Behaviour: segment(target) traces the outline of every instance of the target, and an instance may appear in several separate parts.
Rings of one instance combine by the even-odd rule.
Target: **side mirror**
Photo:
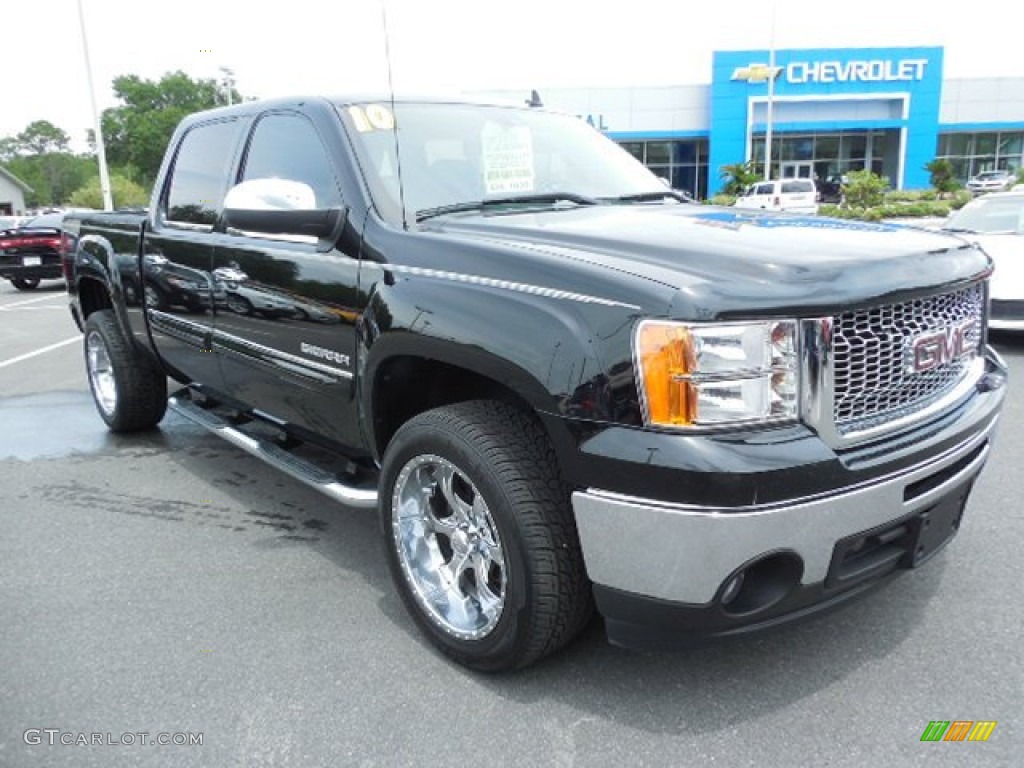
[[[305,183],[284,179],[268,178],[244,181],[231,188],[226,195],[224,203],[224,217],[228,227],[245,232],[284,236],[296,236],[321,240],[338,237],[346,211],[342,208],[317,208],[313,189]]]

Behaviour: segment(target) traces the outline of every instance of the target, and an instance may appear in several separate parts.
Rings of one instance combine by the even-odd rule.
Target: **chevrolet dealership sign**
[[[894,82],[923,80],[928,59],[914,59],[886,60],[877,59],[873,60],[828,61],[792,61],[785,67],[770,67],[763,63],[752,63],[747,66],[734,68],[731,80],[752,83],[763,83],[776,78],[785,70],[785,81],[791,84],[821,83]]]
[[[928,187],[929,178],[924,166],[934,158],[938,142],[943,91],[944,52],[941,47],[905,46],[852,48],[760,49],[717,51],[713,52],[711,92],[707,110],[710,117],[706,186],[709,191],[715,190],[720,167],[751,158],[756,142],[767,129],[769,114],[765,101],[771,91],[773,130],[794,140],[802,140],[812,134],[833,136],[879,130],[886,132],[884,149],[877,143],[864,144],[859,157],[814,156],[814,172],[829,164],[843,167],[854,161],[882,169],[896,185],[912,189]],[[671,135],[671,130],[654,130],[617,134],[619,140],[649,140]],[[675,120],[690,127],[689,116]]]
[[[928,61],[924,59],[904,59],[895,61],[891,60],[854,60],[846,61],[790,62],[786,68],[786,79],[789,83],[798,84],[809,82],[825,83],[918,81],[923,78]]]

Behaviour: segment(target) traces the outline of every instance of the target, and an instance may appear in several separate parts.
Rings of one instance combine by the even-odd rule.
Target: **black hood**
[[[834,310],[938,290],[980,278],[990,271],[989,258],[964,240],[944,233],[891,224],[856,222],[808,216],[765,213],[696,205],[609,205],[519,214],[452,216],[432,221],[430,228],[457,239],[486,240],[515,248],[561,255],[568,259],[606,267],[612,280],[628,274],[678,291],[672,312],[694,317],[709,318],[755,314],[830,313]]]

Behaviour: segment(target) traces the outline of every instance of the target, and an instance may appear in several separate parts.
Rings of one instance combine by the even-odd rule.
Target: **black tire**
[[[529,413],[498,401],[471,401],[431,410],[412,418],[398,430],[385,451],[382,470],[380,512],[391,575],[407,608],[427,637],[450,658],[472,669],[489,672],[521,668],[567,644],[584,627],[592,613],[592,599],[570,501],[570,491],[558,474],[556,455],[541,427]],[[430,463],[443,462],[464,475],[463,494],[473,493],[472,515],[477,513],[476,495],[482,498],[489,525],[493,525],[497,545],[483,544],[501,552],[501,566],[463,567],[454,581],[481,595],[477,574],[483,572],[489,598],[501,586],[501,607],[479,637],[458,636],[460,629],[426,604],[438,595],[416,573],[448,574],[457,556],[454,536],[443,546],[444,535],[436,531],[416,537],[416,524],[400,521],[419,520],[415,515],[394,516],[396,498],[403,501],[401,509],[423,509],[422,520],[455,520],[454,506],[448,505],[438,483],[430,497],[417,471],[430,472]],[[406,493],[428,497],[425,505],[410,504]],[[428,548],[433,538],[433,563],[421,563]],[[453,511],[451,517],[435,514],[447,505]],[[465,555],[466,537],[458,545]],[[415,553],[417,563],[408,564]],[[426,586],[417,592],[416,583]]]
[[[40,284],[40,278],[12,278],[11,281],[12,285],[19,291],[24,291],[35,290]]]
[[[165,415],[167,404],[167,391],[166,376],[138,351],[122,334],[112,310],[104,310],[91,313],[86,321],[84,347],[87,373],[94,402],[101,417],[112,432],[131,432],[150,429],[157,425]]]

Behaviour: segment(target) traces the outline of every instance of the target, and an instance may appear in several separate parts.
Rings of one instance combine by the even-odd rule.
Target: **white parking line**
[[[76,342],[81,342],[81,334],[76,336],[31,352],[0,362],[0,369],[37,356]]]
[[[0,305],[0,310],[4,310],[29,304],[31,304],[54,299],[66,299],[66,294],[56,294],[43,296],[3,305]]]
[[[67,308],[63,305],[44,305],[42,306],[33,306],[10,308],[4,307],[0,307],[0,312],[9,311],[29,312],[32,311],[57,311],[68,312]]]

